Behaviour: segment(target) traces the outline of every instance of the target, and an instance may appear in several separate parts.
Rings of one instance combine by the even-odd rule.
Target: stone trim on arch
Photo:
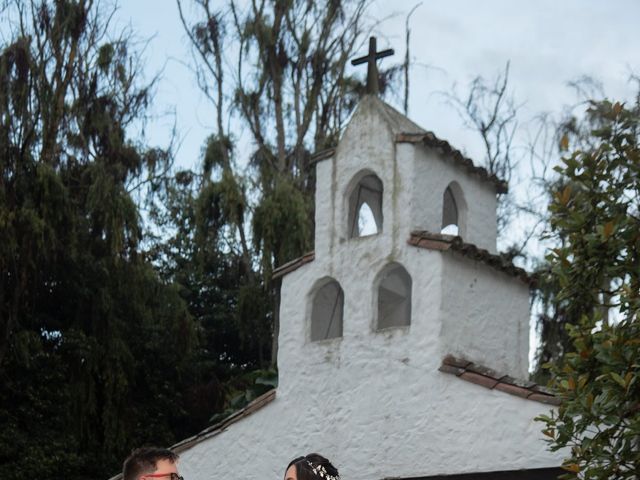
[[[310,307],[309,322],[309,334],[308,339],[312,342],[325,340],[343,337],[344,292],[339,282],[331,277],[325,277],[316,282],[309,294]]]
[[[374,330],[378,331],[390,328],[410,326],[411,322],[412,306],[412,279],[409,273],[400,263],[393,262],[386,265],[378,274],[375,279],[373,284],[374,312]]]
[[[378,175],[373,171],[369,169],[364,169],[355,174],[347,186],[344,197],[345,199],[346,223],[345,230],[347,238],[357,238],[381,233],[383,229],[383,202],[384,186],[382,181]],[[365,233],[361,230],[360,219],[362,212],[367,209],[370,213],[371,219],[375,224],[375,233]]]

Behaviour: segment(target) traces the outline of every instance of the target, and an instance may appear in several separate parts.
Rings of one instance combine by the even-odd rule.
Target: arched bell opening
[[[442,216],[441,229],[440,233],[449,235],[464,236],[465,231],[466,209],[466,204],[462,190],[457,182],[451,182],[444,191],[442,205]]]
[[[383,187],[382,181],[374,174],[370,173],[362,176],[355,184],[352,188],[348,198],[348,208],[347,229],[349,238],[355,238],[378,234],[382,231],[383,225],[382,207]]]
[[[344,293],[339,283],[333,279],[325,279],[312,293],[310,340],[316,341],[342,337],[343,325]]]
[[[400,327],[409,326],[411,322],[412,284],[411,276],[401,264],[394,263],[387,266],[379,275],[375,284],[377,303],[377,313],[375,321],[375,329],[380,330],[393,327]]]

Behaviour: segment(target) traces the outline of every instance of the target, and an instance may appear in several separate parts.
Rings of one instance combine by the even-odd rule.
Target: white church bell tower
[[[206,479],[209,471],[221,478],[281,478],[289,459],[315,450],[331,459],[346,480],[381,480],[386,478],[427,479],[478,472],[478,478],[491,478],[491,472],[535,471],[539,479],[552,479],[561,456],[547,451],[534,417],[549,410],[558,400],[544,389],[526,380],[529,348],[529,279],[526,272],[502,261],[496,251],[496,199],[508,186],[473,163],[451,145],[423,129],[376,97],[375,59],[385,55],[372,47],[369,57],[371,93],[362,99],[335,149],[316,154],[315,232],[314,251],[277,269],[274,276],[281,280],[280,322],[278,359],[279,387],[225,421],[175,446],[182,454],[181,470],[187,479]]]
[[[365,365],[372,373],[417,364],[439,363],[446,354],[471,358],[494,369],[522,378],[527,376],[529,291],[526,274],[511,266],[504,266],[496,254],[496,195],[505,190],[505,184],[489,176],[484,169],[476,167],[448,144],[422,129],[376,97],[369,94],[360,103],[337,148],[322,155],[316,162],[316,224],[314,253],[276,273],[283,275],[278,363],[284,389],[303,364],[326,370],[326,377],[343,380],[331,370],[337,367],[343,372],[350,365],[359,370]],[[360,356],[374,350],[376,355],[360,365]],[[398,367],[388,365],[392,357],[403,356]],[[441,234],[443,228],[456,231],[458,235]]]

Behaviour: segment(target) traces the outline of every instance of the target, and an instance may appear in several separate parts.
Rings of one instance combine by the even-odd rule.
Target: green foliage
[[[578,151],[564,160],[564,166],[557,169],[567,180],[557,188],[550,209],[552,214],[551,225],[563,241],[563,246],[552,251],[553,273],[557,276],[562,292],[559,299],[572,299],[569,311],[576,315],[590,314],[596,306],[602,303],[602,294],[609,298],[619,295],[624,296],[615,305],[621,308],[623,314],[634,305],[621,300],[628,298],[626,289],[636,284],[638,272],[631,268],[637,265],[638,237],[638,202],[640,159],[638,144],[638,114],[636,109],[628,110],[620,105],[605,102],[591,106],[589,113],[593,120],[593,135],[601,142],[588,151]]]
[[[26,9],[19,1],[3,7],[20,21],[8,26],[0,47],[0,377],[0,476],[11,479],[108,477],[131,448],[147,443],[168,445],[203,428],[217,412],[223,416],[276,385],[274,332],[278,331],[271,276],[274,267],[307,251],[311,244],[313,176],[309,165],[310,151],[332,146],[355,103],[358,83],[343,72],[362,31],[360,23],[368,1],[331,2],[322,6],[302,1],[267,3],[260,12],[249,9],[239,17],[233,1],[225,12],[209,12],[209,2],[198,2],[206,17],[188,30],[204,63],[199,81],[216,108],[217,130],[204,147],[201,170],[169,174],[171,153],[129,138],[130,129],[144,121],[151,86],[138,84],[138,63],[125,37],[111,37],[110,13],[99,9],[99,2],[32,0]],[[225,101],[236,99],[229,108],[251,135],[256,147],[248,174],[240,174],[233,158],[234,139],[224,131]],[[222,62],[230,31],[239,46],[240,62]],[[154,228],[145,232],[140,207],[145,206]],[[224,72],[228,65],[252,65],[250,72]],[[222,78],[237,78],[238,84],[225,91]]]
[[[566,325],[578,325],[582,314],[580,309],[576,309],[566,296],[562,299],[558,295],[562,289],[560,282],[566,283],[566,279],[551,273],[551,264],[543,259],[536,268],[537,282],[534,293],[539,309],[537,320],[540,337],[540,344],[536,354],[537,369],[534,375],[535,380],[542,383],[549,380],[549,371],[541,366],[547,363],[556,361],[571,349],[571,341]],[[604,109],[612,109],[613,105],[606,102],[599,103],[591,102],[591,108],[583,115],[578,115],[571,111],[564,115],[561,121],[553,127],[555,133],[549,138],[557,147],[561,155],[567,155],[570,144],[573,151],[587,152],[596,150],[601,140],[592,133],[601,128],[606,116]],[[572,187],[567,188],[569,180],[564,176],[559,176],[547,183],[546,192],[549,198],[545,203],[549,204],[561,194],[568,196]],[[562,246],[567,240],[565,236],[555,235],[551,240],[557,245]],[[590,79],[581,81],[589,89]],[[580,104],[588,103],[586,95]],[[545,219],[546,224],[551,220]]]
[[[222,421],[230,415],[245,407],[249,403],[258,397],[277,387],[278,381],[277,371],[270,369],[265,370],[254,370],[238,376],[227,384],[227,400],[225,409],[211,417],[210,422],[213,424]]]
[[[247,209],[245,179],[234,174],[229,165],[233,158],[230,140],[219,141],[218,137],[211,136],[204,151],[202,171],[198,173],[187,171],[178,172],[161,190],[162,200],[154,213],[156,223],[167,227],[172,233],[166,240],[157,244],[154,251],[154,260],[164,278],[180,285],[182,298],[186,301],[190,312],[201,328],[201,354],[199,359],[209,370],[211,376],[222,385],[249,370],[262,367],[270,361],[271,323],[268,292],[260,282],[253,261],[253,257],[243,231]],[[216,402],[215,408],[210,409],[207,418],[222,404]]]
[[[638,316],[640,309],[640,104],[627,109],[622,103],[592,102],[589,112],[593,141],[590,149],[574,151],[557,170],[562,176],[562,185],[556,189],[551,207],[553,232],[562,242],[548,257],[560,288],[557,299],[570,316],[581,319],[577,325],[568,327],[573,349],[558,364],[549,366],[553,375],[551,385],[563,400],[558,411],[538,418],[543,423],[552,449],[571,448],[564,466],[568,472],[565,478],[602,479],[635,479],[640,468],[640,322]]]
[[[254,241],[257,249],[263,253],[263,267],[269,278],[270,276],[272,265],[280,265],[301,255],[310,248],[311,214],[310,201],[290,179],[281,177],[275,183],[273,189],[265,193],[260,203],[256,208],[253,221]]]
[[[558,411],[537,418],[546,424],[545,434],[549,437],[552,451],[569,446],[571,453],[563,465],[570,473],[564,478],[607,479],[635,479],[640,467],[640,452],[637,447],[640,436],[640,342],[640,324],[637,320],[621,322],[615,325],[603,324],[600,329],[592,333],[593,326],[588,318],[580,326],[568,326],[575,350],[566,354],[561,366],[555,368],[553,386],[561,397],[562,404]]]
[[[180,18],[191,41],[196,60],[194,67],[200,88],[215,108],[216,129],[204,145],[201,169],[182,177],[191,177],[193,185],[182,190],[174,185],[167,190],[168,196],[183,204],[182,208],[171,206],[168,223],[178,227],[181,233],[173,238],[159,260],[166,261],[167,273],[183,280],[189,295],[190,311],[199,319],[208,315],[197,306],[214,291],[228,312],[203,327],[209,339],[226,338],[223,350],[228,371],[218,365],[219,378],[226,383],[256,367],[264,368],[266,357],[275,368],[277,349],[279,284],[270,280],[274,268],[307,252],[312,246],[314,177],[310,162],[311,152],[334,146],[346,120],[353,110],[362,91],[362,84],[345,73],[347,63],[367,29],[364,18],[370,0],[333,1],[326,4],[301,0],[256,3],[246,6],[234,0],[219,2],[177,0]],[[249,168],[241,173],[233,158],[234,138],[224,130],[234,119],[255,148],[249,159],[241,159]],[[186,224],[195,229],[193,250],[178,239],[193,234],[183,228]],[[173,243],[185,246],[178,252],[170,247]],[[197,264],[197,277],[192,273]]]
[[[534,295],[541,308],[537,316],[540,339],[540,343],[536,352],[536,370],[532,376],[533,381],[543,384],[550,380],[550,371],[543,366],[557,361],[563,357],[566,352],[571,350],[572,341],[567,326],[579,324],[580,320],[572,310],[569,299],[559,300],[558,295],[561,290],[559,278],[551,273],[550,264],[543,259],[534,271],[537,278]]]
[[[192,385],[198,385],[202,375],[192,361],[197,350],[197,329],[176,286],[160,279],[142,250],[143,231],[135,193],[145,197],[141,185],[154,185],[170,158],[166,151],[145,148],[126,136],[131,123],[143,119],[149,88],[137,84],[134,61],[124,40],[114,43],[106,40],[108,12],[90,8],[92,1],[33,1],[32,8],[20,9],[20,1],[7,7],[22,21],[9,27],[0,48],[0,377],[0,476],[10,479],[105,478],[117,470],[125,454],[134,446],[150,442],[166,445],[193,432],[194,426],[185,421],[191,410]]]

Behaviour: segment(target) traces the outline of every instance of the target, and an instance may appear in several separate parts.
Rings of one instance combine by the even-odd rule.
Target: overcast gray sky
[[[478,75],[491,79],[503,69],[507,61],[511,61],[510,84],[517,99],[525,104],[520,113],[521,122],[526,122],[539,112],[559,111],[562,105],[574,102],[575,97],[567,82],[583,75],[590,75],[602,82],[608,95],[616,99],[627,99],[633,94],[633,86],[627,82],[631,71],[640,74],[640,0],[547,0],[525,1],[489,0],[478,1],[464,0],[424,0],[412,17],[411,55],[415,63],[412,69],[409,116],[424,128],[431,130],[474,158],[482,157],[481,145],[475,135],[464,128],[459,118],[438,92],[450,91],[455,82],[462,93],[472,78]],[[183,63],[190,61],[188,45],[179,21],[175,0],[121,0],[117,20],[120,25],[130,25],[140,38],[150,38],[145,54],[148,74],[163,69],[154,104],[155,113],[175,112],[150,123],[148,133],[152,142],[164,143],[175,120],[182,143],[177,155],[178,165],[189,167],[198,161],[200,148],[206,136],[212,131],[213,113],[198,89],[191,73]],[[378,1],[369,12],[374,20],[386,19],[376,30],[379,48],[395,48],[396,56],[381,61],[388,63],[401,62],[404,55],[404,16],[419,1],[397,0],[393,2]]]
[[[559,112],[563,106],[576,103],[576,96],[567,83],[583,76],[590,76],[600,82],[609,99],[630,100],[635,92],[629,78],[632,73],[640,74],[640,0],[531,0],[527,1],[489,0],[424,0],[411,19],[411,56],[414,63],[411,73],[409,116],[420,125],[446,139],[480,163],[483,154],[482,145],[476,133],[465,128],[458,114],[448,105],[442,92],[450,92],[455,83],[460,93],[466,92],[469,82],[479,75],[491,80],[510,62],[510,87],[521,107],[518,121],[525,127],[537,115],[544,112]],[[176,163],[183,168],[197,165],[203,140],[213,131],[214,113],[199,91],[191,73],[184,63],[190,60],[188,45],[179,21],[175,0],[122,0],[118,21],[123,25],[129,24],[140,37],[151,38],[145,53],[148,73],[164,69],[154,105],[155,113],[176,112],[149,123],[149,141],[165,145],[175,120],[181,142]],[[405,55],[404,24],[406,15],[419,1],[397,0],[392,2],[378,1],[369,12],[374,20],[384,20],[377,29],[378,49],[395,48],[396,56],[383,60],[387,65],[401,62]],[[525,230],[526,220],[518,219],[499,245],[503,247]],[[512,191],[527,194],[527,174],[521,171],[511,186]],[[533,354],[537,340],[532,322],[531,338]],[[540,255],[542,248],[537,241],[534,246]],[[401,110],[399,94],[395,106]],[[521,136],[516,142],[525,143]]]

